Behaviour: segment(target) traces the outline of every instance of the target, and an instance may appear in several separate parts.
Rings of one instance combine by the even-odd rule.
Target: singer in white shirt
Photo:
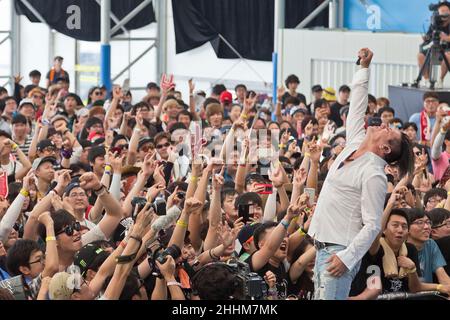
[[[360,58],[361,69],[354,74],[352,93],[347,123],[347,145],[334,162],[330,169],[320,194],[308,234],[314,238],[317,251],[314,271],[315,299],[336,300],[347,299],[353,279],[359,269],[361,259],[368,250],[381,229],[381,220],[387,187],[387,179],[383,169],[387,163],[397,163],[402,176],[413,169],[413,155],[408,137],[398,130],[384,125],[364,128],[364,118],[368,103],[369,66],[374,54],[368,49],[361,49],[358,54]]]

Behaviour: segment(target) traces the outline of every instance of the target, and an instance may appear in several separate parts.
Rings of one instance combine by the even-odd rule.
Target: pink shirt
[[[449,164],[450,152],[449,154],[447,151],[443,151],[445,152],[442,152],[440,157],[437,161],[432,159],[432,164],[434,176],[436,180],[440,180],[445,172]]]

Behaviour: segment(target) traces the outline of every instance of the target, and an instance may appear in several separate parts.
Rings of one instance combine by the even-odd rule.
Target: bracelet
[[[120,246],[125,249],[127,244],[123,239],[120,243]]]
[[[280,144],[278,145],[280,149],[286,148],[285,147],[285,145],[284,144]]]
[[[176,224],[177,225],[183,228],[187,228],[188,226],[189,225],[185,222],[181,220],[178,220]]]
[[[110,171],[106,170],[105,169],[104,174],[110,175],[113,173]]]
[[[291,220],[291,224],[293,222],[296,222],[298,220],[298,216],[296,217],[295,217]]]
[[[247,114],[242,113],[241,116],[244,120],[247,119],[248,119],[248,118]]]
[[[416,267],[413,268],[408,270],[407,272],[408,274],[412,274],[416,272],[416,270],[417,272]]]
[[[215,256],[212,252],[213,249],[210,249],[209,251],[209,255],[212,260],[219,260],[219,258]]]
[[[299,228],[298,231],[301,236],[305,236],[306,234],[306,232],[302,229],[304,228]]]
[[[441,284],[437,284],[436,288],[437,289],[435,290],[440,292],[441,288],[442,290],[443,285]]]
[[[198,179],[198,177],[192,176],[190,178],[191,182],[196,182]]]
[[[304,157],[309,157],[312,155],[308,152],[305,152]]]
[[[99,197],[103,195],[108,192],[105,186],[103,184],[99,189],[95,190],[93,190],[95,194]]]
[[[105,165],[105,171],[111,171],[112,169],[113,168],[109,165]]]
[[[47,236],[45,240],[46,242],[51,241],[56,241],[56,237],[54,236]]]
[[[165,284],[168,286],[177,286],[181,287],[181,283],[180,283],[176,281],[170,281]]]
[[[141,247],[143,240],[142,242],[142,238],[138,237],[137,237],[130,235],[129,239],[133,239],[138,242],[139,242],[139,247]]]
[[[16,151],[18,147],[19,146],[15,143],[13,143],[11,147],[12,151]]]
[[[283,219],[280,223],[282,226],[283,224],[283,227],[287,230],[290,224],[290,223],[284,220]]]
[[[19,193],[25,197],[28,197],[29,195],[29,193],[26,189],[22,188]]]

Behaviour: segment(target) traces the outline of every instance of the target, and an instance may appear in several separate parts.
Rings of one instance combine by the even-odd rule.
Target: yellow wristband
[[[408,270],[407,272],[408,274],[412,274],[416,272],[417,271],[416,267],[413,268]]]
[[[283,144],[279,144],[279,148],[281,149],[285,147],[285,145]]]
[[[299,228],[298,231],[301,236],[305,236],[307,234],[301,229],[303,228]]]
[[[192,175],[190,179],[192,183],[193,182],[196,182],[198,179],[198,177],[193,176]]]
[[[18,147],[18,146],[15,142],[14,145],[13,143],[11,147],[12,151],[16,151]]]
[[[189,225],[185,222],[180,220],[178,220],[176,224],[181,227],[183,228],[187,228],[188,226]]]
[[[309,157],[312,155],[308,152],[305,152],[304,157]]]
[[[45,240],[47,241],[45,242],[52,241],[56,241],[56,237],[54,236],[47,236]]]
[[[291,219],[291,223],[296,222],[298,219],[298,217],[295,217]]]
[[[441,288],[442,290],[443,285],[441,284],[437,284],[436,288],[437,289],[435,290],[440,292]]]
[[[20,194],[24,196],[24,197],[28,197],[29,196],[29,192],[25,189],[23,187],[20,191]]]
[[[448,190],[447,195],[450,195],[450,191],[449,192]]]
[[[241,116],[243,119],[248,119],[248,116],[246,114],[242,113]]]
[[[111,171],[112,169],[113,168],[109,165],[106,165],[105,167],[105,171]]]

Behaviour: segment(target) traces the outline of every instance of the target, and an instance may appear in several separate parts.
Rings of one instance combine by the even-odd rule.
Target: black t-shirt
[[[245,262],[249,264],[250,271],[255,272],[263,278],[268,270],[274,273],[276,277],[277,288],[278,294],[279,299],[285,299],[287,295],[288,280],[288,275],[283,263],[280,263],[278,267],[273,266],[269,262],[257,271],[254,270],[252,260],[253,254],[249,256]]]
[[[296,93],[296,96],[293,96],[299,99],[300,101],[301,102],[305,104],[306,106],[306,98],[303,94],[299,93]],[[291,97],[292,96],[288,93],[290,92],[285,92],[285,93],[282,97],[282,101],[283,105],[285,104],[285,100],[289,97]]]
[[[447,264],[444,268],[445,272],[450,275],[450,236],[448,236],[443,238],[435,240]]]
[[[343,124],[343,122],[340,116],[340,109],[347,105],[343,105],[338,102],[336,102],[330,106],[331,112],[329,119],[334,121],[336,123],[337,127],[338,128],[342,126]]]
[[[382,286],[382,294],[398,292],[409,292],[408,277],[405,277],[401,279],[385,278],[382,260],[384,254],[384,250],[380,245],[378,252],[372,257],[368,251],[362,260],[360,269],[353,282],[351,287],[350,296],[357,296],[365,290],[367,285],[367,279],[374,274],[373,273],[371,266],[376,266],[380,268],[380,274]],[[409,258],[415,263],[419,277],[421,276],[420,271],[420,266],[417,249],[413,245],[406,243],[408,253],[407,256]]]
[[[297,296],[299,300],[313,300],[314,298],[314,283],[309,277],[306,272],[303,272],[301,276],[299,277],[295,283],[291,280],[289,276],[288,277],[288,295],[293,295]]]

